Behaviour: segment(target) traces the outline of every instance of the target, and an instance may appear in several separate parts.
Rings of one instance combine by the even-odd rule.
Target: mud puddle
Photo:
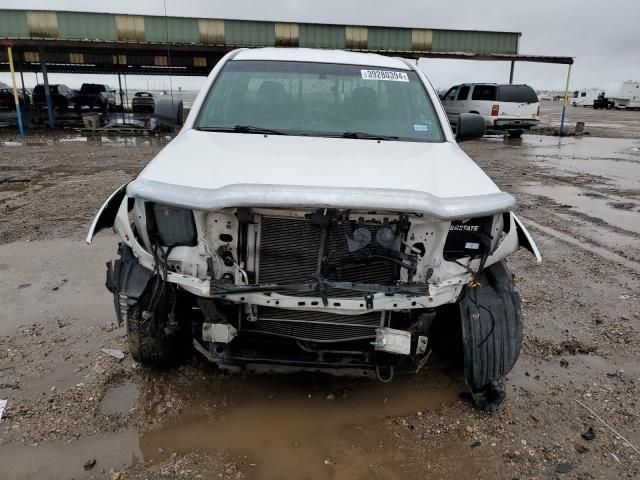
[[[581,138],[559,138],[531,136],[525,138],[517,148],[526,149],[525,155],[532,157],[539,162],[549,163],[560,170],[573,173],[596,175],[608,179],[612,185],[630,189],[640,189],[640,152],[638,151],[639,141],[631,139],[585,137]]]
[[[138,462],[142,459],[142,454],[139,449],[137,435],[133,430],[99,437],[83,437],[82,439],[69,442],[45,442],[28,446],[10,445],[0,446],[0,470],[2,480],[47,480],[70,479],[99,478],[110,478],[108,474],[110,470],[118,470]],[[84,470],[84,464],[93,459],[97,460],[95,466],[90,470]]]
[[[263,375],[237,379],[226,379],[223,390],[211,399],[223,407],[218,416],[206,417],[191,411],[182,422],[172,426],[142,434],[139,440],[144,460],[165,458],[173,453],[181,455],[191,452],[228,452],[245,461],[249,478],[269,479],[292,478],[322,479],[327,478],[370,478],[374,469],[378,474],[385,472],[384,478],[402,478],[403,464],[406,459],[383,424],[385,418],[437,410],[443,404],[455,402],[463,385],[445,378],[434,379],[423,375],[398,379],[389,385],[371,382],[356,383],[323,377]]]
[[[42,323],[45,319],[55,317],[81,319],[82,327],[104,325],[113,320],[113,304],[104,286],[104,278],[105,262],[116,256],[117,242],[112,233],[98,236],[90,246],[80,239],[74,240],[61,239],[29,242],[17,242],[0,246],[0,257],[4,272],[0,279],[0,304],[3,320],[0,324],[0,335],[7,334],[18,326]]]
[[[69,442],[49,442],[28,446],[6,445],[0,447],[0,465],[11,465],[2,478],[15,479],[92,478],[111,469],[122,469],[142,461],[160,462],[192,453],[230,455],[250,479],[288,479],[371,478],[406,479],[407,463],[412,463],[385,422],[401,422],[404,428],[413,429],[410,420],[393,418],[406,415],[437,416],[441,407],[458,401],[458,394],[465,389],[461,378],[450,378],[437,370],[415,376],[399,377],[391,384],[335,378],[319,375],[256,375],[210,379],[182,394],[190,399],[189,405],[170,426],[140,433],[133,430],[84,438]],[[145,401],[136,384],[128,383],[111,387],[104,396],[100,405],[102,413],[110,415],[127,415],[138,404]],[[83,463],[96,459],[95,469],[83,471]],[[156,385],[164,399],[163,385]],[[450,448],[461,448],[453,442]]]
[[[128,384],[119,385],[111,387],[104,395],[100,403],[100,410],[103,414],[110,415],[125,415],[131,412],[136,406],[139,394],[139,389],[137,385],[133,383],[126,383]]]
[[[572,210],[601,220],[614,227],[634,233],[640,234],[640,201],[611,196],[605,196],[573,186],[563,185],[533,185],[519,187],[523,192],[538,196],[543,196],[563,205],[569,206]]]

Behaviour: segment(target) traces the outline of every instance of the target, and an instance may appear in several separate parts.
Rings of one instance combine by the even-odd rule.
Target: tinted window
[[[496,100],[496,85],[475,85],[472,95],[472,100],[487,100],[492,101]]]
[[[443,135],[438,118],[425,88],[417,74],[410,70],[398,70],[355,65],[303,62],[234,60],[226,64],[208,93],[200,112],[196,127],[207,130],[228,130],[238,126],[251,126],[275,130],[294,135],[325,136],[339,136],[348,132],[359,132],[375,135],[390,136],[407,141],[442,142]]]
[[[459,91],[457,98],[457,100],[465,100],[469,97],[468,96],[470,90],[470,87],[468,86],[462,86]]]
[[[503,102],[530,103],[537,103],[538,101],[537,95],[533,89],[526,85],[500,85],[498,87],[497,100]]]
[[[105,87],[103,85],[93,84],[83,84],[81,87],[81,93],[86,94],[96,94],[105,91]]]
[[[452,87],[445,95],[444,100],[455,100],[459,89],[458,85],[454,87]]]

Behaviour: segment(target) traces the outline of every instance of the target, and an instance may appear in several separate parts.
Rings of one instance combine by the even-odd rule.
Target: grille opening
[[[261,218],[258,281],[262,283],[304,282],[315,278],[320,246],[320,228],[310,220],[297,218],[266,217]],[[386,285],[394,285],[400,277],[400,267],[383,259],[369,257],[380,247],[374,241],[354,254],[348,251],[346,237],[352,235],[358,224],[354,220],[331,224],[328,233],[328,265],[325,273],[327,280]],[[334,297],[353,297],[361,294],[349,290],[329,289],[326,295]],[[377,231],[383,225],[366,225],[375,240]],[[309,296],[308,292],[290,294]]]
[[[375,329],[381,325],[382,317],[382,312],[370,312],[360,315],[345,315],[335,314],[318,311],[309,311],[291,310],[269,307],[258,307],[258,320],[249,324],[245,324],[244,330],[255,333],[260,333],[299,340],[323,343],[330,343],[362,340],[375,338]]]

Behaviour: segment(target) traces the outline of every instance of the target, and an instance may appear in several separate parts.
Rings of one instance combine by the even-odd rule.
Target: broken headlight
[[[152,204],[147,211],[147,220],[150,236],[155,236],[161,246],[193,246],[197,245],[197,232],[193,212],[189,210],[172,207],[159,204]],[[151,215],[148,214],[151,209]]]
[[[443,252],[445,260],[450,261],[466,257],[473,257],[491,253],[495,250],[503,228],[503,222],[502,215],[496,215],[494,216],[480,217],[462,221],[453,221],[450,226]]]

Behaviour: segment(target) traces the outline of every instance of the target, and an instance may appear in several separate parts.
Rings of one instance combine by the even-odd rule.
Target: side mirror
[[[156,99],[155,102],[154,113],[159,123],[168,126],[179,126],[183,124],[183,101],[171,98],[170,96],[163,96]]]
[[[486,132],[486,126],[484,118],[480,114],[462,113],[458,117],[456,128],[456,140],[459,142],[482,138]]]

